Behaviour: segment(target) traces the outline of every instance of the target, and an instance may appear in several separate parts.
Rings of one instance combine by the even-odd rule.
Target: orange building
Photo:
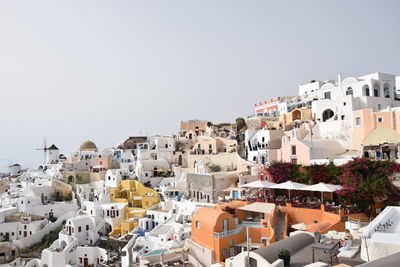
[[[293,123],[297,120],[301,120],[302,121],[307,120],[305,121],[310,121],[313,119],[312,116],[312,109],[310,108],[298,108],[291,111],[292,112],[285,113],[280,116],[280,121],[284,129],[287,127],[284,127],[290,125]]]
[[[277,220],[277,209],[275,204],[257,202],[249,204],[242,201],[229,202],[211,207],[207,207],[199,209],[192,218],[192,237],[187,243],[189,247],[189,253],[203,265],[208,266],[214,263],[223,262],[228,258],[236,255],[241,252],[242,248],[247,247],[246,234],[248,230],[252,248],[259,248],[275,241],[275,234],[273,228]]]

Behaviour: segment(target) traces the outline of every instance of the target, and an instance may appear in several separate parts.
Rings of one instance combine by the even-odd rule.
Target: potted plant
[[[287,266],[291,265],[290,264],[290,260],[291,254],[289,250],[285,249],[280,249],[278,254],[278,258],[282,259],[284,261],[284,265]]]

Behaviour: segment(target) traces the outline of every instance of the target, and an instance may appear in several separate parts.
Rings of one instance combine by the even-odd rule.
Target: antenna
[[[46,162],[46,156],[48,148],[47,147],[47,137],[45,136],[43,140],[43,146],[42,148],[38,148],[35,150],[43,150],[44,162],[45,164]]]

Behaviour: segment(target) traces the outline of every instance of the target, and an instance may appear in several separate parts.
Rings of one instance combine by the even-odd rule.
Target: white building
[[[105,186],[111,188],[117,187],[117,185],[121,183],[122,180],[125,180],[130,178],[131,177],[129,171],[125,169],[108,169],[105,176]]]
[[[283,134],[284,134],[282,130],[276,130],[262,129],[257,131],[248,129],[245,133],[245,143],[247,156],[247,160],[251,162],[256,162],[264,165],[272,162],[277,160],[277,151],[281,146],[282,138]]]
[[[365,242],[362,242],[361,254],[361,258],[366,261],[370,261],[378,259],[395,253],[400,252],[400,207],[392,206],[388,206],[364,229],[363,234],[364,238],[361,239]]]
[[[47,148],[46,153],[46,163],[48,164],[57,163],[59,160],[59,150],[53,143],[51,146]]]
[[[364,76],[358,77],[349,77],[343,80],[339,77],[337,82],[332,81],[322,82],[317,81],[299,86],[300,95],[304,98],[312,99],[312,108],[313,118],[318,122],[314,130],[321,139],[329,138],[330,139],[336,139],[343,145],[347,147],[351,147],[351,135],[353,128],[353,111],[361,109],[371,109],[375,112],[387,108],[388,106],[393,107],[400,106],[400,97],[397,93],[396,79],[395,75],[380,73],[375,73]]]
[[[21,165],[20,165],[17,163],[14,164],[9,166],[9,170],[10,176],[16,176],[20,174],[21,174]]]
[[[98,216],[97,218],[90,216],[80,216],[70,219],[68,219],[63,230],[59,234],[59,238],[48,248],[44,249],[40,260],[36,259],[29,262],[26,266],[31,267],[63,266],[70,265],[86,266],[90,265],[95,266],[99,266],[99,264],[107,264],[108,256],[107,252],[105,249],[93,246],[95,242],[100,238],[99,233],[104,233],[104,220]]]

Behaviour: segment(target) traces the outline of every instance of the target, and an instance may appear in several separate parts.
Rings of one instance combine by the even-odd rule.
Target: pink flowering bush
[[[364,158],[355,158],[343,166],[343,172],[340,176],[339,179],[343,186],[343,188],[337,192],[342,203],[347,205],[352,204],[358,206],[361,211],[370,214],[372,205],[376,199],[383,200],[395,200],[399,198],[399,189],[393,185],[389,177],[394,173],[400,171],[400,165],[396,163],[388,161],[374,161]]]

